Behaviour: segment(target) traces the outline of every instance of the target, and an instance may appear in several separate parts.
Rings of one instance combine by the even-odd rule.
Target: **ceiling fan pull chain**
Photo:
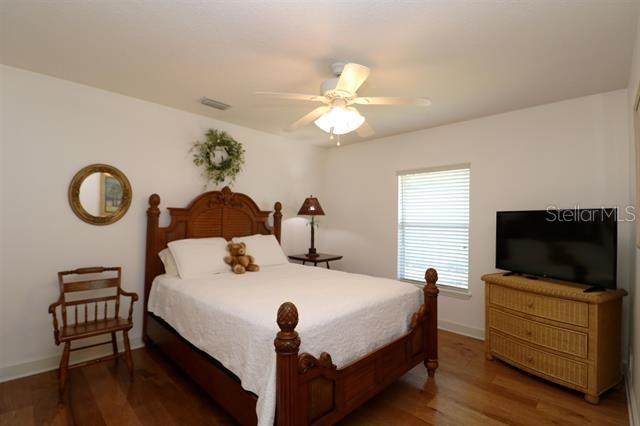
[[[341,146],[340,139],[340,135],[337,136],[337,141],[336,146],[339,147]]]

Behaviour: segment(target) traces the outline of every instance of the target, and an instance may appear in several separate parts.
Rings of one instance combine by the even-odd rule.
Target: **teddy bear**
[[[230,243],[226,246],[230,254],[224,258],[225,263],[229,264],[234,272],[237,274],[242,274],[247,271],[251,272],[255,272],[259,271],[259,266],[254,263],[254,257],[246,254],[246,244],[242,242],[243,243]]]

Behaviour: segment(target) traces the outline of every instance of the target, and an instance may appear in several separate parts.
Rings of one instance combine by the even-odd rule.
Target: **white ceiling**
[[[314,126],[288,134],[281,129],[314,108],[315,104],[256,99],[254,91],[285,91],[317,94],[322,81],[331,77],[329,65],[338,60],[364,64],[371,68],[371,76],[358,93],[364,96],[402,96],[431,97],[432,107],[358,106],[380,137],[585,95],[626,87],[638,13],[638,2],[618,0],[491,0],[479,1],[451,0],[408,2],[386,0],[352,1],[138,1],[68,1],[26,2],[1,0],[0,42],[2,63],[105,89],[249,127],[313,143],[329,144],[327,135]],[[197,102],[202,95],[233,105],[225,113],[205,107]],[[346,142],[362,141],[357,136],[349,136]]]

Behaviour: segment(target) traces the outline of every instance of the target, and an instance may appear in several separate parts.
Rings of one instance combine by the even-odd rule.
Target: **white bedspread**
[[[273,341],[279,329],[276,323],[277,308],[285,301],[293,302],[298,309],[300,321],[296,328],[301,338],[301,351],[317,356],[322,352],[328,352],[339,369],[406,333],[411,316],[422,303],[422,291],[416,286],[398,281],[292,264],[262,267],[259,272],[240,275],[226,273],[182,280],[162,275],[155,279],[149,298],[148,309],[171,325],[184,338],[219,361],[241,379],[242,388],[258,395],[257,412],[259,425],[273,425],[275,410],[276,373]]]

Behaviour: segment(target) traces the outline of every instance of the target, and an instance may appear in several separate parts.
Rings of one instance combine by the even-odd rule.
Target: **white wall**
[[[33,362],[60,354],[53,342],[51,320],[46,307],[57,298],[56,272],[81,266],[100,265],[122,265],[124,272],[124,287],[142,294],[143,286],[147,199],[155,191],[161,195],[161,208],[184,206],[203,189],[203,182],[188,152],[192,142],[202,137],[207,128],[220,128],[228,131],[246,147],[246,164],[233,189],[251,195],[262,209],[270,210],[276,200],[284,204],[283,245],[286,252],[305,250],[308,242],[308,229],[300,218],[291,219],[308,193],[318,194],[323,166],[324,150],[287,141],[275,136],[97,89],[1,65],[0,199],[2,203],[0,233],[0,376],[14,365]],[[72,177],[82,167],[98,162],[114,165],[126,174],[132,184],[133,199],[129,212],[118,222],[109,226],[93,226],[80,221],[72,212],[67,201],[67,188]],[[134,338],[141,335],[142,302],[136,308]],[[167,216],[164,212],[160,222],[166,224]]]
[[[469,163],[471,167],[469,279],[471,299],[463,299],[441,294],[438,308],[442,326],[481,337],[484,329],[484,312],[482,274],[494,272],[495,234],[495,213],[499,210],[543,209],[550,205],[568,209],[578,204],[583,207],[617,206],[623,209],[629,202],[629,181],[627,99],[626,90],[620,90],[386,138],[330,150],[327,159],[323,206],[326,213],[320,249],[345,255],[341,268],[352,271],[386,277],[396,277],[397,171]],[[619,285],[628,289],[631,249],[629,224],[620,224]]]

